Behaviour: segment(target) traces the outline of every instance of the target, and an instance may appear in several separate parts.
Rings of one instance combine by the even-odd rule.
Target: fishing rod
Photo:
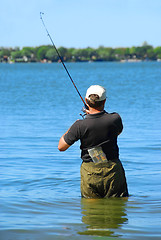
[[[47,33],[47,35],[49,38],[53,46],[56,51],[57,54],[64,68],[72,83],[81,99],[84,105],[85,109],[83,108],[82,112],[83,111],[84,113],[86,108],[87,110],[88,108],[88,107],[85,102],[80,93],[73,80],[63,60],[58,50],[55,45],[51,36],[49,33],[49,32],[46,26],[42,16],[44,13],[42,12],[40,12],[40,18],[45,29]]]

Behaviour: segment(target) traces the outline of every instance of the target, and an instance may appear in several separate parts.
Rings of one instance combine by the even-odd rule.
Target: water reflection
[[[113,198],[110,199],[82,199],[82,214],[83,214],[82,218],[82,222],[86,224],[86,228],[85,231],[79,232],[79,234],[84,235],[106,236],[112,236],[114,237],[119,236],[115,234],[115,229],[121,228],[122,225],[127,222],[125,207],[126,208],[127,199],[119,198],[111,199]]]

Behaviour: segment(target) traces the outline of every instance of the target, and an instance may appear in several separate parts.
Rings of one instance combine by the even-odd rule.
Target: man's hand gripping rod
[[[47,35],[50,39],[52,44],[55,49],[58,56],[64,68],[68,75],[76,90],[82,101],[84,105],[83,109],[81,110],[86,113],[86,109],[88,109],[88,107],[85,102],[76,86],[66,66],[60,54],[53,41],[47,29],[42,16],[44,13],[40,12],[40,18],[47,33]]]

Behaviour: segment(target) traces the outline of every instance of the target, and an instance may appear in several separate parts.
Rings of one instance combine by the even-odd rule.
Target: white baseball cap
[[[89,100],[90,100],[90,95],[93,94],[97,94],[99,97],[100,98],[96,101],[102,101],[106,99],[106,89],[103,87],[99,85],[91,85],[87,90],[86,94],[86,98]]]

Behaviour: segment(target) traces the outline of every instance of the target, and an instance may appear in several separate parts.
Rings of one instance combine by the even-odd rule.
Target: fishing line
[[[73,80],[63,60],[58,50],[55,45],[51,36],[49,33],[49,32],[45,24],[42,16],[44,13],[42,12],[40,12],[40,18],[45,29],[47,33],[47,35],[49,38],[52,44],[55,49],[58,56],[65,70],[69,77],[77,92],[81,99],[84,104],[85,108],[88,109],[88,108],[80,93]]]

